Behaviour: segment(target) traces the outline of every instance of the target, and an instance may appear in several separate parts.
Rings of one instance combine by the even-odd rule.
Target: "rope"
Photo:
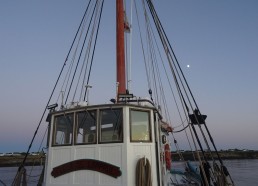
[[[88,33],[89,27],[90,29],[90,24],[89,24],[87,32],[84,39],[80,54],[76,65],[72,79],[70,85],[67,95],[65,102],[66,105],[71,89],[71,88],[73,84],[74,79],[77,69],[80,59],[82,53],[86,40]],[[96,1],[93,12],[91,16],[90,23],[91,23],[93,17],[98,1]]]
[[[144,157],[144,158],[139,159],[136,166],[136,186],[152,186],[152,178],[151,167],[150,163],[148,159]]]
[[[182,123],[184,127],[179,131],[182,131],[188,127],[188,125],[184,126],[184,123],[176,100],[175,97],[171,84],[168,77],[167,71],[165,67],[163,59],[162,59],[160,51],[153,31],[146,11],[144,1],[142,1],[142,2],[144,9],[143,11],[145,16],[146,28],[148,42],[150,47],[149,46],[149,50],[151,61],[150,59],[151,64],[150,65],[152,70],[154,86],[155,95],[157,100],[158,105],[162,105],[165,115],[165,119],[166,117],[170,124],[172,122],[168,113],[168,108],[167,103],[168,103],[165,98],[165,93],[164,91],[160,74],[161,74],[158,65],[156,56],[154,52],[154,44],[156,44],[156,47],[158,52],[165,72],[165,74],[169,83],[169,86],[173,96],[174,101],[175,101],[178,112]],[[174,80],[175,80],[178,91],[181,96],[180,99],[182,103],[186,106],[185,115],[186,119],[188,116],[186,110],[189,110],[188,109],[182,93],[180,89],[179,82],[177,82],[176,75],[175,76],[176,73],[172,66],[170,66],[174,75]],[[186,131],[185,130],[186,137],[187,135],[187,140],[191,149],[192,149],[188,135]],[[161,39],[163,43],[164,46],[165,46],[165,40]],[[159,99],[158,92],[162,95],[160,97]],[[159,104],[162,102],[164,104]],[[168,48],[166,47],[164,47],[164,48]]]
[[[147,69],[148,69],[148,65],[147,65],[145,52],[143,44],[143,40],[142,37],[140,24],[139,19],[138,10],[136,5],[136,1],[134,0],[135,9],[136,13],[137,21],[139,32],[141,44],[141,46],[143,54],[144,61],[146,73],[148,84],[148,88],[151,89],[150,77],[149,73]]]
[[[184,91],[187,97],[188,101],[191,106],[191,107],[193,111],[193,107],[189,98],[186,90],[184,85],[183,84],[181,77],[182,76],[183,79],[189,93],[190,94],[196,108],[198,109],[197,103],[196,102],[194,98],[190,88],[188,84],[180,66],[172,48],[170,44],[162,26],[154,8],[152,2],[148,0],[149,1],[147,1],[152,14],[159,33],[162,41],[163,41],[164,48],[170,56],[175,67],[176,66],[177,66],[180,72],[181,75],[180,76],[179,73],[177,69],[177,68],[175,68],[177,75],[180,81]],[[221,164],[223,165],[222,161],[217,151],[215,144],[207,127],[206,124],[204,124],[206,131],[214,148],[218,158]],[[198,125],[208,150],[210,150],[210,148],[208,142],[204,133],[199,123]],[[172,57],[168,50],[169,48],[173,55],[173,58]],[[197,133],[195,133],[196,138],[198,138]],[[202,150],[201,144],[200,142],[199,145]],[[175,60],[173,60],[174,57]]]
[[[83,23],[85,20],[86,15],[88,11],[89,7],[91,3],[91,0],[88,2],[88,3],[87,7],[85,11],[82,19],[80,23],[76,33],[74,37],[73,41],[71,45],[68,53],[66,57],[64,65],[62,68],[62,70],[60,71],[62,72],[64,67],[65,66],[67,61],[68,61],[68,57],[69,57],[75,42],[78,34],[80,30],[82,30],[81,28]],[[65,81],[64,82],[61,89],[62,91]],[[58,102],[59,99],[60,93],[57,99]],[[61,73],[60,74],[58,79],[58,81],[61,75]],[[78,43],[77,45],[76,49],[77,51]],[[65,79],[67,78],[66,76]],[[81,38],[81,35],[80,36]]]
[[[53,89],[51,93],[50,97],[48,101],[41,117],[37,127],[35,131],[29,146],[27,150],[26,154],[21,165],[20,165],[18,170],[17,173],[18,174],[20,170],[24,165],[30,150],[35,138],[41,124],[44,116],[46,112],[47,108],[48,104],[49,106],[50,100],[51,100],[58,83],[65,66],[72,48],[75,41],[75,39],[78,33],[82,23],[82,20],[81,22],[78,29],[77,30],[76,36],[75,37],[70,48],[64,63],[59,74]],[[88,9],[88,6],[84,14],[83,18],[83,20],[85,16]]]
[[[26,169],[23,167],[19,167],[19,171],[18,171],[12,184],[12,186],[20,186],[22,183],[22,186],[26,186],[27,185],[26,178]]]
[[[4,185],[5,186],[7,185],[0,179],[0,183]]]
[[[41,175],[36,175],[32,176],[33,170],[35,166],[35,164],[37,161],[40,162],[41,166],[42,165],[43,153],[44,153],[43,150],[39,153],[41,153],[41,156],[37,158],[34,158],[33,160],[33,164],[30,170],[29,174],[27,174],[27,179],[28,177],[27,181],[28,183],[32,181],[30,179],[34,177],[38,177]]]
[[[90,0],[87,7],[82,19],[81,23],[80,24],[76,34],[70,48],[62,67],[55,84],[53,89],[50,95],[50,97],[47,103],[42,115],[35,131],[29,146],[27,150],[26,154],[23,160],[23,161],[19,167],[15,178],[13,182],[13,184],[15,184],[17,180],[17,178],[19,178],[20,171],[22,170],[29,153],[32,145],[33,143],[40,126],[42,122],[43,118],[44,117],[48,106],[51,100],[56,88],[61,76],[67,61],[74,44],[75,41],[78,33],[81,27],[83,21],[87,12],[89,5],[91,1],[92,0]]]
[[[100,21],[101,20],[103,7],[104,1],[102,1],[101,9],[99,18],[98,22],[97,33],[96,31],[95,41],[93,49],[93,52],[91,60],[89,72],[87,80],[87,84],[88,86],[90,76],[91,74],[92,65],[95,51],[97,41],[99,29]],[[84,98],[84,102],[86,97],[88,87],[87,87],[85,91]]]
[[[181,100],[183,104],[185,109],[184,109],[186,117],[187,119],[189,114],[189,109],[188,104],[193,112],[194,108],[198,109],[198,106],[195,99],[194,98],[191,90],[179,64],[174,52],[169,41],[161,23],[158,17],[154,7],[151,0],[147,0],[147,3],[149,7],[152,17],[157,29],[159,35],[169,63],[168,63],[171,71]],[[223,163],[217,150],[215,144],[209,131],[207,127],[206,123],[204,123],[205,131],[206,129],[206,134],[205,134],[203,129],[200,123],[198,123],[198,126],[202,136],[205,144],[211,154],[211,150],[207,139],[209,138],[211,143],[222,166],[223,166]],[[204,153],[202,145],[197,132],[194,125],[192,123],[191,126],[194,133],[195,139],[193,138],[193,134],[192,136],[194,144],[196,139],[199,146],[203,155],[203,158],[207,161],[205,155],[204,157]],[[200,156],[199,155],[198,158],[200,162],[201,160]],[[215,161],[212,155],[211,156],[213,161]],[[187,128],[187,126],[181,130],[181,131]],[[197,149],[196,145],[194,149]],[[189,128],[190,130],[191,132],[191,128]],[[207,133],[208,137],[206,137]]]
[[[87,56],[89,56],[90,52],[90,50],[93,38],[96,25],[96,22],[98,14],[99,5],[99,1],[96,1],[97,8],[95,12],[94,21],[92,22],[94,22],[90,36],[89,40],[88,45],[85,56],[84,55],[84,60],[82,61],[84,61],[82,66],[86,65],[85,64],[86,55]],[[76,68],[77,69],[82,53],[85,45],[86,40],[88,33],[89,30],[87,30],[87,31],[81,50],[78,60]],[[77,83],[74,93],[73,97],[72,102],[74,101],[77,90],[79,83],[83,68],[81,68],[81,70]],[[86,68],[87,70],[88,62],[87,60]],[[76,73],[76,69],[74,72],[74,77]],[[83,83],[81,89],[83,89],[84,85]],[[90,27],[87,28],[89,29]],[[86,70],[85,73],[86,75]],[[81,95],[80,98],[81,100]],[[95,11],[95,8],[94,9]]]
[[[44,165],[40,176],[38,180],[38,181],[37,185],[40,186],[41,186],[44,180],[44,179],[45,165]]]

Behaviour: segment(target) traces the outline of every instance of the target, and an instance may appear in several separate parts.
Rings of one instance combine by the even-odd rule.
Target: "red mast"
[[[123,0],[116,0],[116,25],[117,23],[116,28],[116,40],[117,58],[117,82],[119,83],[118,86],[118,94],[125,94],[126,92],[125,73],[125,63],[124,38],[124,13]]]

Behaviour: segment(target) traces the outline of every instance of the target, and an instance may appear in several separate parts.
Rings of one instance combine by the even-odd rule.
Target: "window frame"
[[[112,106],[106,107],[94,107],[75,110],[76,109],[60,112],[55,113],[51,116],[54,120],[50,122],[51,128],[52,128],[50,136],[52,136],[51,143],[51,147],[71,146],[86,145],[92,145],[112,143],[123,143],[124,141],[124,135],[125,137],[124,130],[125,126],[124,125],[124,115],[125,107],[123,106]],[[77,143],[78,138],[77,134],[78,135],[77,131],[79,123],[78,124],[79,119],[78,118],[80,113],[85,112],[89,112],[91,111],[95,111],[96,117],[96,122],[95,141],[92,143],[84,142],[86,143]],[[113,128],[117,128],[113,125],[111,130],[114,130],[117,136],[117,140],[113,140],[111,136],[110,141],[105,141],[101,140],[102,130],[102,117],[103,117],[101,112],[106,110],[110,110],[119,111],[120,115],[115,119],[120,123],[119,128],[115,129]],[[58,144],[57,136],[57,118],[68,116],[66,115],[71,115],[72,119],[72,135],[69,143]],[[113,122],[114,125],[117,122]],[[61,131],[62,133],[62,130],[58,130]]]
[[[56,115],[55,115],[53,120],[54,120],[53,124],[52,139],[51,145],[54,147],[65,146],[72,146],[74,142],[74,132],[75,118],[74,114],[76,113],[72,112],[68,112],[68,113],[63,112],[63,113]],[[71,134],[72,134],[71,138],[71,142],[70,143],[58,144],[56,142],[57,130],[56,119],[59,117],[63,117],[67,115],[72,115],[72,130]]]
[[[105,108],[102,108],[98,109],[98,129],[99,127],[98,132],[98,144],[116,143],[123,143],[124,139],[124,114],[123,116],[124,111],[123,107],[109,107]],[[120,121],[121,119],[121,124],[120,126],[122,127],[121,131],[122,135],[120,140],[119,138],[119,134],[118,136],[118,140],[114,141],[110,140],[111,141],[104,141],[100,138],[102,138],[102,117],[101,112],[105,110],[120,110],[121,114],[120,117],[121,117]]]
[[[75,124],[74,128],[75,126],[74,135],[74,145],[91,145],[98,144],[98,119],[99,121],[98,114],[99,116],[98,112],[98,109],[92,109],[88,110],[87,109],[83,110],[77,111],[75,113]],[[79,143],[77,141],[78,137],[77,133],[78,125],[79,124],[78,121],[79,114],[85,112],[93,112],[91,111],[95,111],[95,118],[96,116],[95,125],[96,129],[95,130],[95,141],[91,142],[87,142]]]
[[[130,135],[129,133],[130,137],[130,142],[137,143],[141,142],[142,143],[151,143],[152,141],[152,135],[151,120],[151,112],[152,111],[143,109],[135,108],[130,108],[129,111],[129,121]],[[132,137],[132,111],[135,111],[148,113],[148,119],[149,135],[149,140],[133,140]]]

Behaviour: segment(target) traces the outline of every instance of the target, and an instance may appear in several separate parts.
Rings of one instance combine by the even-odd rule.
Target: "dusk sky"
[[[192,90],[203,113],[208,114],[207,123],[218,149],[226,149],[233,148],[258,150],[258,19],[258,0],[220,0],[216,1],[190,0],[155,0],[156,9]],[[59,72],[62,66],[87,4],[87,0],[54,0],[36,1],[28,0],[22,1],[14,0],[12,1],[2,1],[0,8],[0,122],[0,152],[26,151],[45,107]],[[114,14],[114,0],[106,0],[104,4],[102,34],[108,36],[102,40],[103,44],[99,45],[99,50],[115,60],[115,50],[114,35],[110,34],[115,28],[111,19]],[[107,71],[114,71],[115,67],[103,67],[101,62],[105,63],[107,58],[99,56],[100,60],[93,69],[95,73],[99,68],[102,72],[102,76],[96,76],[96,81],[105,78],[112,84],[105,83],[101,86],[105,91],[89,94],[93,103],[107,103],[110,98],[114,97],[115,87],[115,73],[110,73],[105,77]],[[40,128],[39,134],[44,133],[47,125],[45,121]],[[36,151],[42,135],[36,138],[37,141],[32,150]],[[135,93],[140,89],[135,86]],[[111,51],[106,50],[113,47]]]

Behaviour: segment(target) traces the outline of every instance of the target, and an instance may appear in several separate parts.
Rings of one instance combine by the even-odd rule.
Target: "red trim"
[[[77,160],[66,163],[53,168],[51,175],[56,178],[57,177],[74,171],[81,170],[90,170],[100,172],[102,173],[110,176],[116,178],[122,175],[122,173],[119,167],[113,165],[102,161],[91,159],[79,159],[81,160]]]

